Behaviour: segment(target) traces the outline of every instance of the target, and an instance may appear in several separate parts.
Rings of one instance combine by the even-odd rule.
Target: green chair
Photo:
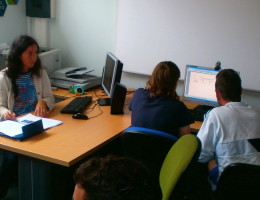
[[[201,143],[199,139],[194,135],[190,134],[181,137],[171,148],[168,153],[162,165],[159,177],[160,184],[163,196],[162,200],[177,199],[183,199],[187,191],[188,187],[193,175],[192,170],[194,165],[197,161],[201,150]]]

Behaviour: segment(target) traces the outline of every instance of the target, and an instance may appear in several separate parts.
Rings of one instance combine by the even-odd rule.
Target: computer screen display
[[[216,76],[219,71],[212,69],[204,67],[190,65],[186,65],[186,70],[184,82],[184,86],[183,99],[184,101],[188,101],[196,103],[200,105],[217,106],[218,104],[216,96],[215,89]]]
[[[109,97],[112,98],[114,88],[116,84],[116,83],[120,83],[121,79],[123,64],[117,57],[110,52],[108,52],[106,58],[105,66],[104,66],[101,84],[102,88]]]

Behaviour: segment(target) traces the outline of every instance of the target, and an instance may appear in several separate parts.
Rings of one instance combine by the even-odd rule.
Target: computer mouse
[[[76,113],[71,117],[74,119],[82,119],[87,120],[88,118],[89,117],[82,113]]]

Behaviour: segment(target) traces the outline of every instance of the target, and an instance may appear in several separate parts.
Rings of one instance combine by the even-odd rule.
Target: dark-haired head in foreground
[[[80,166],[76,171],[74,175],[74,179],[76,184],[73,196],[73,200],[157,200],[161,199],[161,192],[160,188],[159,183],[155,183],[153,177],[148,169],[139,162],[130,158],[126,157],[121,157],[111,155],[101,158],[95,157],[87,161]]]

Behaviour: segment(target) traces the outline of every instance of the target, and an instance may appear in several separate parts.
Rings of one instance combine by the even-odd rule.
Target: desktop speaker
[[[111,114],[122,114],[125,112],[123,111],[125,99],[127,90],[125,86],[119,83],[116,83],[111,100]]]

